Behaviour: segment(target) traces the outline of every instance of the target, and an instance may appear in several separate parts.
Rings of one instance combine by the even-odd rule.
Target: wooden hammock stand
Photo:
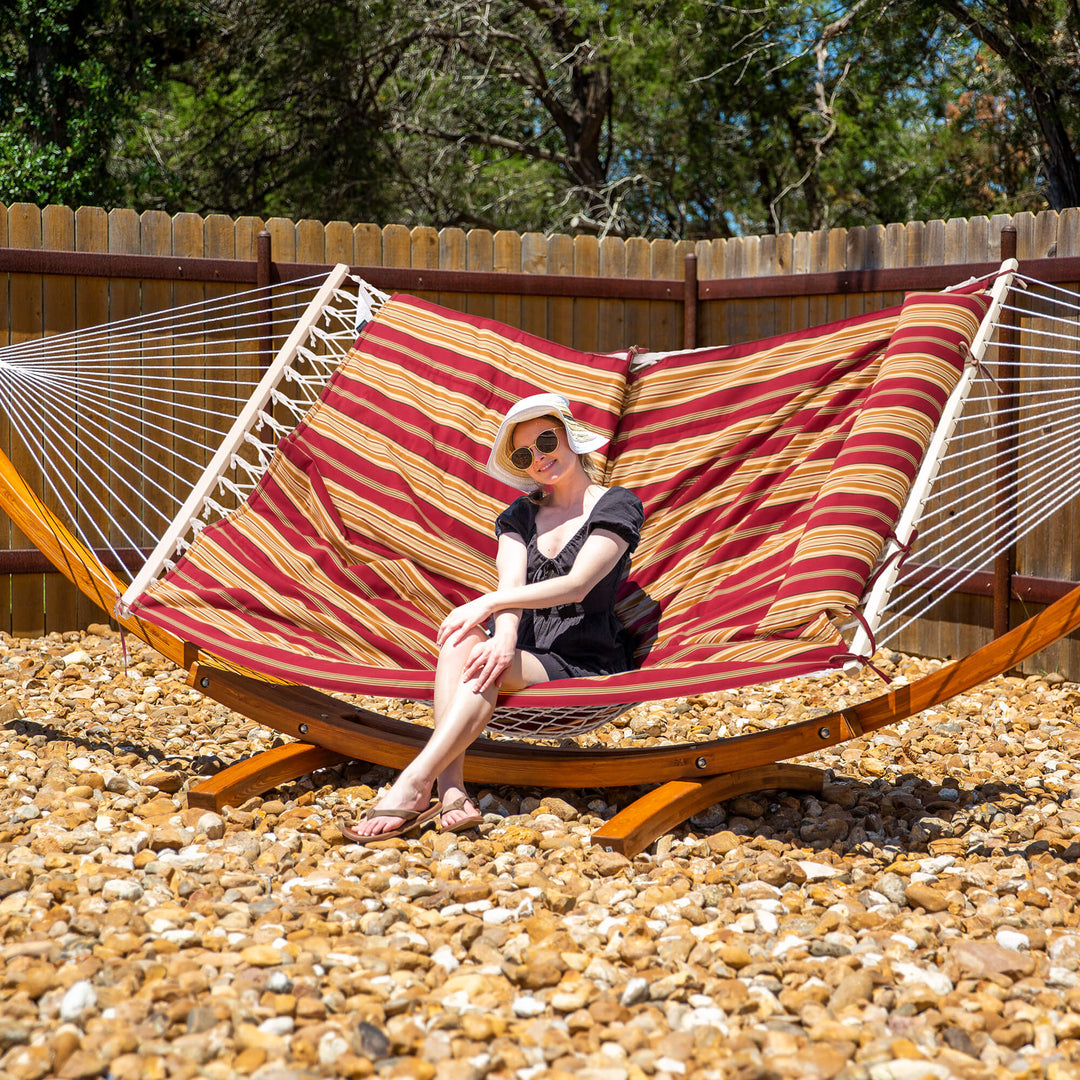
[[[748,735],[666,747],[592,750],[544,748],[528,742],[482,738],[468,751],[465,779],[474,783],[575,788],[587,776],[591,787],[661,785],[623,810],[593,834],[594,842],[632,857],[659,836],[714,803],[751,791],[774,789],[821,791],[824,773],[820,769],[781,762],[875,731],[940,703],[1010,669],[1043,648],[1080,627],[1080,590],[1079,586],[1039,614],[966,657],[945,666],[922,679],[855,706],[815,718]],[[122,627],[189,672],[189,684],[229,708],[298,740],[235,764],[187,792],[189,804],[218,810],[324,767],[354,758],[399,769],[411,760],[426,739],[426,729],[365,710],[358,711],[331,696],[306,687],[271,683],[217,669],[200,658],[197,647],[134,617],[119,620]],[[0,453],[0,505],[46,557],[93,601],[109,611],[124,587],[43,503],[4,455]]]

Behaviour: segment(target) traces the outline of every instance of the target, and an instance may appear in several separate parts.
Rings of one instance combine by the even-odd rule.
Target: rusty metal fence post
[[[272,280],[272,236],[267,230],[258,232],[256,239],[256,287],[263,292],[262,311],[260,317],[261,327],[259,349],[261,366],[264,371],[269,368],[273,358],[272,325],[273,320],[272,301],[269,290]]]
[[[997,439],[1002,442],[1002,463],[997,472],[996,494],[1009,517],[1009,526],[1015,526],[1017,487],[1016,461],[1019,441],[1019,387],[1010,353],[1017,347],[1016,312],[1004,308],[999,317],[998,391],[995,430]],[[996,639],[1007,633],[1011,626],[1010,609],[1017,563],[1017,545],[1015,540],[1008,550],[997,556],[994,563],[993,608],[993,634]],[[1000,240],[1001,260],[1017,257],[1017,230],[1011,225],[1003,228]]]
[[[683,347],[687,349],[697,348],[698,294],[698,258],[696,254],[688,254],[685,258],[685,272],[683,294],[684,324]]]

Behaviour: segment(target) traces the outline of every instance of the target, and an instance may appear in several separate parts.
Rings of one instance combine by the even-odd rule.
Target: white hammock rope
[[[323,274],[280,285],[209,298],[166,311],[0,347],[0,404],[10,432],[11,453],[22,468],[41,474],[45,499],[86,546],[110,553],[113,564],[129,568],[118,576],[129,582],[140,567],[132,554],[155,544],[169,531],[197,480],[203,480],[214,449],[246,409],[271,357],[295,332],[297,321],[318,294],[324,299],[270,393],[266,406],[252,411],[252,420],[197,507],[196,514],[173,544],[172,556],[184,550],[196,532],[246,499],[269,464],[277,441],[309,411],[364,324],[387,297],[356,279],[339,273],[332,289]]]
[[[300,309],[326,278],[322,274],[293,280],[286,284],[239,292],[193,302],[154,313],[146,313],[103,324],[12,344],[0,349],[0,361],[7,363],[25,361],[36,364],[42,356],[56,355],[66,364],[72,362],[76,354],[97,348],[106,359],[115,345],[128,339],[139,341],[155,329],[160,329],[164,338],[181,341],[191,326],[190,337],[197,339],[206,335],[216,323],[212,315],[218,311],[230,313],[237,319],[241,313],[257,312],[261,317],[268,314],[283,325],[292,326],[298,312],[284,307],[290,300],[299,301]]]
[[[31,461],[50,507],[63,506],[66,524],[87,547],[109,551],[116,566],[138,561],[130,554],[156,546],[156,568],[134,566],[119,575],[127,582],[166,571],[205,525],[228,514],[251,493],[271,461],[276,443],[308,412],[384,295],[343,273],[329,283],[322,277],[190,303],[177,309],[0,348],[0,414],[7,418],[16,466]],[[878,646],[893,639],[974,573],[991,568],[995,558],[1080,495],[1080,327],[1080,294],[1017,275],[1018,287],[1008,294],[926,499],[912,551],[902,561],[888,604],[880,614],[870,612]],[[267,342],[280,355],[266,376]],[[1002,401],[1006,386],[1018,388],[1015,401]],[[641,354],[634,366],[656,361],[658,354]]]
[[[1018,274],[1022,291],[1012,292],[1002,309],[1014,322],[997,321],[992,355],[986,360],[950,443],[919,524],[919,536],[905,565],[900,569],[889,605],[877,628],[876,639],[879,645],[897,637],[975,573],[992,571],[994,560],[1080,496],[1080,474],[1074,465],[1080,453],[1080,294]],[[1015,387],[1015,400],[1002,397],[1007,385]]]

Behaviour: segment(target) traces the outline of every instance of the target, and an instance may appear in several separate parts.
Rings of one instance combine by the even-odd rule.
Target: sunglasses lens
[[[558,446],[558,437],[556,432],[552,430],[547,430],[538,435],[535,442],[536,449],[543,453],[548,454],[552,453]]]
[[[537,436],[534,445],[537,451],[544,454],[549,454],[555,451],[559,444],[558,434],[554,431],[549,429],[542,432]],[[515,468],[521,471],[526,471],[531,465],[533,461],[533,451],[531,447],[522,447],[513,451],[510,456],[510,461]]]

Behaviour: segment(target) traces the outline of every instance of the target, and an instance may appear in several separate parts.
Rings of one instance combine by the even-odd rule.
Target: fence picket
[[[518,234],[503,229],[495,233],[493,241],[493,268],[494,272],[511,273],[520,272],[522,261],[522,243]],[[517,327],[521,325],[522,313],[521,296],[512,294],[498,294],[493,297],[492,316],[500,322]]]
[[[410,233],[410,264],[413,268],[422,269],[437,269],[439,265],[439,236],[436,229],[429,227],[416,227]],[[433,302],[438,302],[438,292],[425,290],[420,292],[416,295]]]
[[[552,297],[548,302],[548,325],[547,336],[552,340],[568,346],[574,345],[576,341],[574,334],[574,300],[570,297]],[[574,248],[573,239],[565,234],[555,234],[548,237],[547,244],[547,273],[565,275],[574,274]]]
[[[326,225],[325,236],[325,258],[327,263],[335,265],[342,263],[349,266],[354,265],[353,235],[353,227],[350,223],[343,221],[331,221]],[[237,257],[251,258],[255,255],[240,255],[240,246],[238,242],[237,249]]]
[[[176,448],[175,432],[176,404],[168,393],[159,393],[157,430],[153,431],[147,451],[146,483],[149,490],[160,488],[174,497],[178,496],[173,471]],[[171,255],[173,251],[172,220],[164,211],[145,211],[140,218],[140,252],[145,255]],[[168,326],[157,326],[144,336],[145,359],[144,366],[152,374],[155,369],[171,370],[171,356],[175,343]],[[141,283],[143,315],[169,310],[173,305],[173,282],[148,279]],[[157,532],[144,527],[140,543],[148,545],[156,540]]]
[[[609,352],[625,348],[629,343],[626,338],[625,301],[618,299],[604,299],[599,301],[597,308],[598,325],[597,338],[599,352]],[[625,243],[621,238],[608,236],[602,239],[599,245],[599,277],[626,277],[626,252]]]
[[[522,272],[541,275],[547,273],[548,249],[547,238],[541,233],[531,232],[524,235],[521,240],[520,268]],[[541,296],[526,296],[521,298],[521,328],[540,337],[548,337],[548,300]]]
[[[672,301],[652,301],[648,307],[649,318],[648,333],[639,342],[639,346],[655,351],[675,350],[681,347],[681,330],[676,312],[681,306],[676,303],[677,297],[673,297]],[[668,239],[656,239],[649,244],[650,277],[655,280],[674,280],[678,278],[674,242]]]
[[[9,287],[10,305],[10,342],[16,344],[40,337],[43,329],[42,279],[32,274],[11,274]],[[11,632],[16,636],[38,636],[45,631],[45,613],[43,609],[43,574],[15,576],[11,585]],[[11,245],[18,247],[38,248],[42,246],[41,211],[35,206],[23,203],[12,205],[9,210],[9,233]],[[12,429],[8,454],[13,464],[38,495],[42,495],[42,475],[33,455],[26,450],[22,441]],[[10,525],[10,546],[17,548],[28,548],[30,542],[16,526]],[[26,421],[18,425],[25,431]]]
[[[645,300],[629,300],[624,302],[624,347],[646,348],[649,338],[649,309],[652,302]],[[628,278],[647,279],[651,278],[651,254],[649,242],[641,238],[632,238],[625,241],[625,273]]]
[[[599,301],[593,298],[579,297],[574,299],[574,342],[577,348],[587,351],[599,351]],[[595,236],[576,236],[574,240],[574,274],[581,276],[599,276],[599,244]]]
[[[494,247],[493,234],[487,229],[473,229],[468,232],[466,238],[466,269],[477,271],[492,271],[494,264]],[[465,311],[478,316],[489,318],[494,317],[494,300],[490,294],[470,293],[467,297]]]
[[[75,296],[75,278],[70,275],[52,275],[42,280],[43,326],[46,336],[73,331],[76,327]],[[45,594],[44,601],[46,626],[50,630],[66,630],[77,623],[80,592],[62,574],[45,574],[44,584]],[[42,210],[42,246],[48,250],[70,251],[74,250],[74,215],[70,208],[51,205]],[[74,461],[76,452],[71,424],[60,421],[47,437],[51,451],[66,461]],[[62,514],[70,501],[67,491],[57,491],[54,485],[48,485],[42,494],[46,504],[54,513]],[[69,418],[80,414],[73,401],[67,414]]]
[[[138,546],[142,543],[142,527],[137,515],[128,508],[131,504],[130,494],[142,494],[145,479],[132,464],[142,449],[142,431],[129,431],[122,404],[112,401],[107,407],[106,429],[109,433],[109,474],[117,480],[110,484],[110,503],[113,544],[119,548]],[[108,212],[108,250],[113,253],[136,254],[140,251],[139,218],[133,209],[114,209]],[[141,308],[141,293],[139,280],[115,279],[109,282],[109,322],[115,324],[139,317]],[[137,379],[141,379],[141,357],[136,349],[133,355],[124,357],[130,371]],[[115,357],[129,348],[124,329],[111,351]]]
[[[354,252],[352,265],[359,267],[383,265],[382,246],[382,232],[378,225],[367,223],[362,223],[355,226],[353,232]]]
[[[443,228],[439,234],[439,268],[450,270],[466,270],[467,247],[465,231],[459,228]],[[466,309],[467,298],[461,292],[443,292],[438,295],[438,302],[445,307],[461,311]]]

